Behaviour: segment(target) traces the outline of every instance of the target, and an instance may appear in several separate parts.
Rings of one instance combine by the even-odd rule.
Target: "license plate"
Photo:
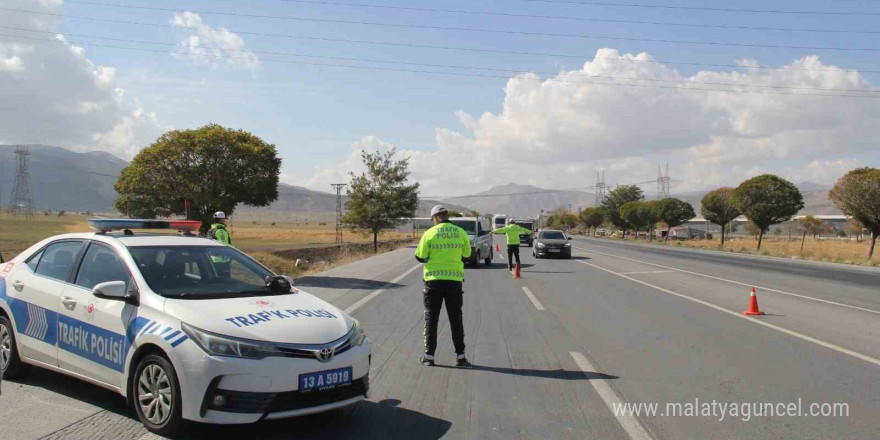
[[[561,249],[549,249],[548,251],[552,253],[557,253],[561,252]]]
[[[340,386],[352,384],[352,367],[317,372],[304,374],[299,375],[299,391],[320,390],[331,389]]]

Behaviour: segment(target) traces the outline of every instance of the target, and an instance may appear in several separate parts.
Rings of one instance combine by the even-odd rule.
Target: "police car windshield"
[[[450,219],[450,222],[459,227],[465,230],[468,235],[474,235],[476,232],[476,221],[472,220]]]
[[[556,231],[547,231],[542,233],[540,238],[544,239],[553,240],[564,240],[565,238],[564,234],[562,232]]]
[[[278,294],[265,289],[265,278],[273,274],[246,255],[232,248],[223,246],[133,246],[128,249],[151,290],[160,295],[171,298],[200,299],[249,296],[257,296]]]

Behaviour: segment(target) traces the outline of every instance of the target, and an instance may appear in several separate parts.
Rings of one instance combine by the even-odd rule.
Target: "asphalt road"
[[[418,362],[422,341],[421,273],[410,249],[398,250],[298,281],[298,286],[352,312],[365,326],[374,348],[371,399],[352,407],[322,415],[236,427],[193,426],[183,438],[259,437],[263,438],[540,439],[788,439],[793,438],[880,439],[880,270],[635,245],[611,241],[575,239],[573,260],[533,260],[527,247],[523,249],[523,279],[513,280],[498,255],[493,266],[467,270],[465,306],[466,344],[474,370],[449,368],[454,359],[446,318],[442,315],[437,368],[422,367]],[[70,438],[150,438],[116,395],[98,388],[37,369],[22,382],[4,382],[0,406],[0,427],[3,439]],[[614,404],[659,403],[656,415],[614,414]],[[846,404],[847,416],[813,417],[808,415],[812,404]],[[802,416],[753,414],[753,404],[772,404],[776,410],[792,402]],[[742,315],[754,284],[765,316],[751,319]],[[697,405],[697,415],[676,416],[672,411]],[[739,415],[732,415],[730,404],[737,404]],[[721,404],[729,405],[721,421]],[[704,407],[715,401],[714,413]]]

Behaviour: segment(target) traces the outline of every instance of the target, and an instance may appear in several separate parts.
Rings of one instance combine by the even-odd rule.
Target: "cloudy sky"
[[[81,150],[105,150],[128,160],[167,129],[193,128],[212,122],[250,131],[278,147],[283,160],[283,182],[323,190],[359,168],[360,150],[394,148],[412,159],[412,177],[422,183],[424,196],[461,195],[512,182],[562,189],[593,186],[597,171],[604,170],[609,185],[656,179],[658,165],[669,162],[675,192],[737,184],[743,178],[770,171],[798,182],[830,183],[855,166],[880,166],[880,19],[880,8],[872,1],[740,1],[735,8],[792,11],[860,12],[855,14],[754,13],[665,8],[578,5],[571,2],[511,0],[448,1],[358,0],[344,3],[282,0],[80,1],[48,0],[0,0],[0,143],[41,143]],[[699,6],[703,1],[646,1],[641,4]],[[486,14],[415,10],[411,8],[490,12]]]

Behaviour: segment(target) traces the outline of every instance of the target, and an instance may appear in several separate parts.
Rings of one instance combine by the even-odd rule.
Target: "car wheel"
[[[156,354],[148,354],[140,360],[136,369],[131,388],[135,409],[139,419],[149,431],[162,435],[172,434],[180,430],[184,424],[181,414],[181,398],[179,382],[172,364],[163,356]]]
[[[0,376],[4,379],[11,379],[23,377],[29,373],[31,366],[21,361],[19,355],[13,328],[9,319],[5,316],[0,315]]]
[[[474,268],[476,269],[479,268],[480,260],[481,260],[479,251],[478,250],[472,262],[473,269]]]
[[[490,266],[494,257],[494,254],[492,250],[490,248],[489,255],[485,260],[484,263],[485,261],[486,266]]]

